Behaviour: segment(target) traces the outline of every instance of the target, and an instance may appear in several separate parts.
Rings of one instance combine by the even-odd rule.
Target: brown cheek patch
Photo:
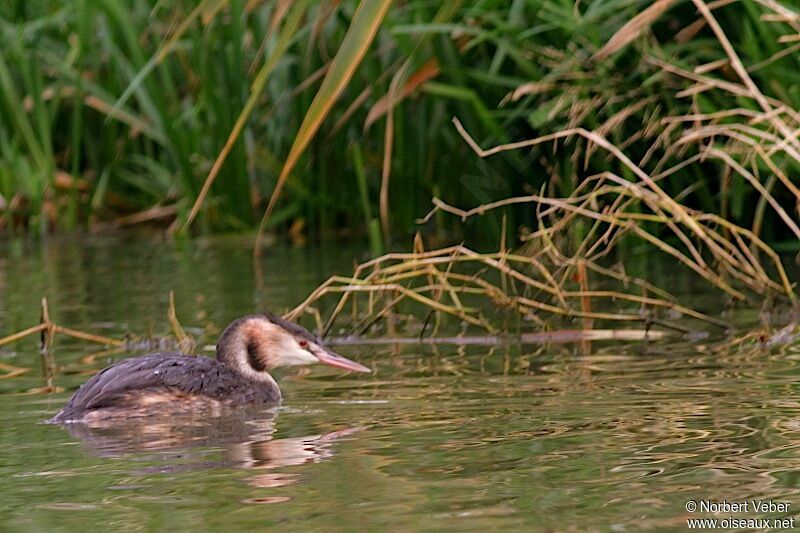
[[[246,342],[246,347],[249,366],[259,372],[266,370],[271,366],[270,354],[275,352],[273,345],[274,343],[267,328],[263,322],[254,320],[248,322],[242,326],[242,334]]]
[[[259,346],[257,342],[253,340],[247,341],[247,350],[248,362],[250,366],[255,370],[259,372],[266,370],[266,365],[264,361],[260,358],[259,350]]]

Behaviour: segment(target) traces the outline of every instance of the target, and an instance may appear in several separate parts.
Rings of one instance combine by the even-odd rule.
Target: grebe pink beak
[[[321,363],[347,370],[352,371],[370,373],[371,371],[369,368],[356,362],[339,355],[324,347],[314,344],[309,346],[311,352],[319,361]]]

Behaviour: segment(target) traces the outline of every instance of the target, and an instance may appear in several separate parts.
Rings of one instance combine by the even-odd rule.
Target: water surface
[[[481,347],[419,346],[344,346],[338,351],[373,368],[372,375],[344,374],[329,368],[288,369],[278,375],[286,399],[281,407],[242,412],[216,419],[174,419],[104,430],[42,424],[91,373],[119,355],[98,354],[94,345],[59,337],[54,348],[60,370],[54,383],[65,391],[50,395],[29,392],[43,385],[36,338],[0,348],[0,362],[33,368],[23,376],[0,380],[0,522],[7,531],[156,530],[226,531],[273,527],[289,530],[596,530],[683,529],[690,517],[794,516],[800,507],[800,403],[798,351],[748,348],[725,349],[720,341],[594,344],[592,355],[578,355],[573,345]],[[344,248],[272,248],[264,259],[265,286],[255,283],[248,241],[228,238],[173,245],[118,236],[74,241],[0,245],[0,336],[37,323],[39,298],[47,295],[55,322],[115,337],[131,333],[167,334],[168,292],[174,289],[179,317],[192,334],[208,343],[234,317],[264,309],[279,311],[294,305],[330,273],[347,273],[360,254]],[[790,503],[789,511],[746,514],[686,512],[687,501],[745,501],[751,499]]]

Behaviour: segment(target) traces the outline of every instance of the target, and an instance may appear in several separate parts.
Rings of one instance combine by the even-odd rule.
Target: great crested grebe
[[[323,346],[318,338],[300,326],[270,314],[245,316],[230,324],[220,336],[216,349],[216,359],[172,353],[157,353],[119,361],[97,373],[77,390],[64,407],[49,421],[54,423],[89,422],[105,419],[147,416],[173,411],[191,412],[200,408],[260,404],[275,404],[281,401],[281,390],[268,370],[276,367],[322,363],[352,371],[371,372],[367,367],[338,355]]]

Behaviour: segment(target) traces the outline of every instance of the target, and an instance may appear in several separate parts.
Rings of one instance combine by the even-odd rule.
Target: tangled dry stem
[[[580,179],[580,185],[569,197],[554,197],[545,193],[506,198],[465,210],[434,197],[432,210],[419,222],[428,223],[436,212],[450,213],[464,220],[513,205],[530,204],[539,225],[521,239],[527,244],[512,254],[503,247],[495,254],[480,254],[462,245],[426,252],[418,243],[413,253],[388,254],[358,266],[351,277],[333,276],[288,314],[293,319],[312,311],[325,332],[350,304],[356,326],[366,327],[396,311],[404,301],[425,305],[437,318],[445,314],[494,334],[498,322],[485,314],[501,308],[542,325],[552,318],[583,319],[583,329],[592,326],[592,320],[635,321],[678,328],[683,327],[664,319],[678,314],[718,326],[725,323],[679,303],[669,292],[645,280],[627,276],[622,268],[609,268],[607,259],[615,257],[622,242],[637,241],[670,258],[732,301],[754,306],[782,300],[797,309],[797,294],[779,255],[761,237],[767,211],[800,241],[800,189],[790,175],[800,162],[800,114],[787,103],[763,93],[750,76],[751,69],[746,68],[712,13],[715,6],[694,0],[703,24],[712,30],[727,58],[689,71],[654,57],[648,60],[667,74],[692,84],[677,96],[692,99],[693,112],[644,125],[642,136],[656,139],[638,164],[625,153],[626,144],[614,145],[604,135],[645,105],[636,101],[592,132],[579,126],[592,105],[573,106],[570,128],[528,140],[483,149],[455,117],[455,128],[480,159],[513,150],[532,150],[539,146],[570,142],[578,147],[576,162],[583,154],[584,166],[605,151],[608,171]],[[717,162],[723,176],[739,176],[760,198],[749,228],[732,222],[727,215],[723,189],[719,212],[702,211],[683,202],[701,183],[673,198],[659,184],[709,161]],[[701,112],[694,98],[710,90],[729,96],[737,107],[712,113]],[[340,297],[324,325],[314,305],[330,293]],[[758,1],[794,27],[798,22],[797,14],[770,0]],[[526,83],[507,97],[511,101],[547,87]],[[613,311],[616,301],[639,306],[637,312]],[[714,73],[727,66],[739,77],[738,82]],[[631,40],[621,34],[614,49]],[[641,26],[633,24],[624,32],[641,32]],[[742,98],[752,101],[751,109],[741,105]],[[587,228],[580,235],[574,228]]]

